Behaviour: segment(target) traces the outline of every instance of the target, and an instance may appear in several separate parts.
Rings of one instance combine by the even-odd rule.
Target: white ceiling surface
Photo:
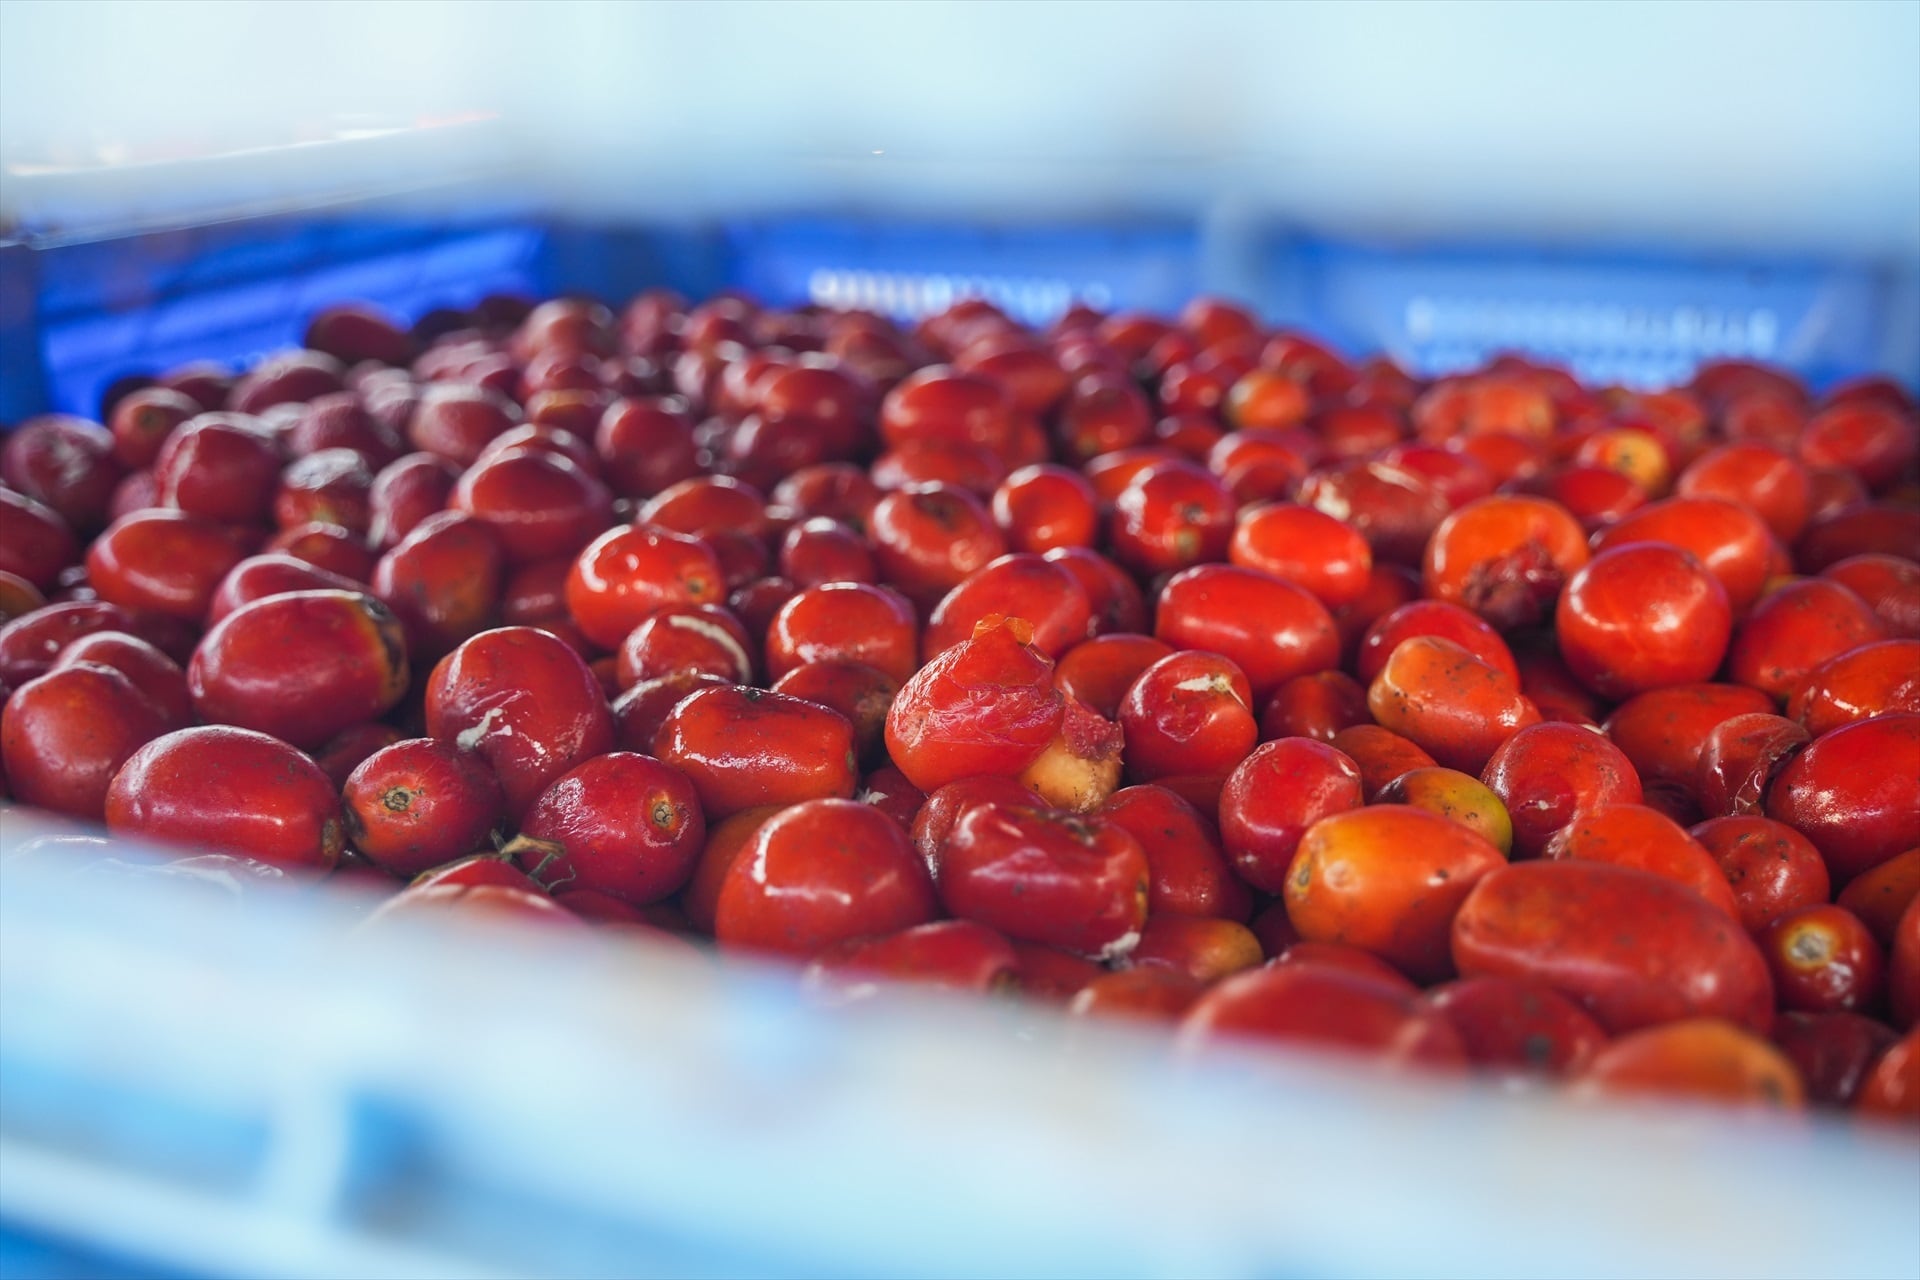
[[[186,137],[205,147],[293,136],[316,121],[496,113],[483,154],[500,189],[591,215],[647,216],[829,207],[1008,217],[1223,210],[1352,234],[1676,242],[1920,260],[1920,0],[1793,3],[958,3],[437,3],[187,3],[3,0],[0,16],[0,205],[18,217],[73,194],[73,180],[22,175],[50,152]],[[346,147],[308,149],[296,165],[227,161],[218,180],[177,165],[80,187],[96,205],[149,200],[262,196],[261,185],[321,191],[356,159]],[[427,147],[373,175],[374,185],[412,186],[457,148]]]

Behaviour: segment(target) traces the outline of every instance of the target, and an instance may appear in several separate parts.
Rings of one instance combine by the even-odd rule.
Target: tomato
[[[1595,535],[1592,546],[1596,553],[1635,542],[1665,543],[1691,554],[1723,587],[1735,618],[1744,615],[1760,594],[1767,577],[1773,536],[1758,516],[1747,506],[1720,498],[1678,497],[1656,502],[1628,514]]]
[[[717,686],[697,690],[672,708],[656,734],[652,754],[688,776],[710,820],[764,804],[797,804],[805,800],[852,797],[858,776],[852,725],[839,712],[798,698],[747,687]]]
[[[12,797],[27,804],[95,822],[104,816],[111,781],[130,757],[169,728],[161,711],[128,676],[113,667],[85,661],[64,665],[25,683],[6,698],[0,718],[0,756]]]
[[[1478,774],[1502,743],[1523,727],[1539,722],[1539,713],[1511,679],[1450,640],[1425,635],[1412,637],[1397,646],[1369,688],[1369,706],[1379,724],[1412,740],[1445,766]]]
[[[1165,969],[1204,983],[1259,965],[1264,957],[1258,938],[1243,924],[1225,919],[1169,914],[1151,916],[1142,931],[1139,942],[1127,958],[1132,966]]]
[[[1572,515],[1555,503],[1532,497],[1495,495],[1467,504],[1441,522],[1428,542],[1423,565],[1423,582],[1427,596],[1467,607],[1501,629],[1538,622],[1548,617],[1566,579],[1585,565],[1589,557],[1584,533]]]
[[[1884,626],[1867,603],[1837,582],[1818,578],[1793,581],[1767,594],[1741,623],[1728,654],[1728,671],[1733,680],[1759,689],[1783,704],[1817,666],[1858,646],[1887,638]]]
[[[1766,815],[1795,827],[1818,848],[1839,885],[1920,843],[1920,805],[1914,804],[1914,779],[1920,776],[1920,714],[1896,713],[1837,728],[1817,739],[1783,768],[1772,781],[1766,793]]]
[[[1246,675],[1252,697],[1264,700],[1290,678],[1336,667],[1340,652],[1338,633],[1330,613],[1309,592],[1289,582],[1256,570],[1223,565],[1201,565],[1174,575],[1161,590],[1156,610],[1155,637],[1177,649],[1205,650],[1229,659]]]
[[[136,750],[113,776],[106,795],[105,822],[112,833],[210,852],[229,853],[288,868],[326,871],[339,860],[346,840],[340,800],[332,783],[311,759],[285,743],[250,729],[211,725],[188,728],[158,737]]]
[[[1717,1018],[1693,1018],[1633,1031],[1600,1051],[1581,1074],[1580,1089],[1591,1094],[1695,1098],[1723,1104],[1792,1111],[1805,1106],[1804,1088],[1797,1070],[1783,1053],[1751,1031]]]
[[[505,797],[497,779],[477,757],[435,739],[414,739],[376,749],[354,768],[342,789],[345,822],[353,847],[382,870],[401,877],[414,876],[482,848],[505,814]]]
[[[1732,614],[1724,588],[1687,551],[1655,544],[1630,544],[1603,551],[1573,575],[1556,605],[1555,630],[1561,656],[1581,682],[1605,697],[1617,700],[1650,690],[1709,680],[1719,668],[1732,632]]]
[[[1243,921],[1251,914],[1253,899],[1246,885],[1230,868],[1216,823],[1187,800],[1163,787],[1148,784],[1115,791],[1096,811],[1103,819],[1130,832],[1141,845],[1149,866],[1149,901],[1151,911]]]
[[[670,765],[635,753],[610,752],[582,763],[553,782],[524,814],[518,837],[506,847],[534,880],[551,890],[596,891],[637,907],[657,902],[678,890],[691,875],[706,838],[706,825],[693,783]]]
[[[1145,852],[1127,829],[1097,816],[1082,818],[1042,808],[989,802],[969,808],[958,818],[939,856],[938,886],[942,902],[954,915],[986,924],[1016,939],[1056,946],[1105,960],[1125,955],[1137,945],[1147,916],[1149,873]]]
[[[1456,980],[1432,989],[1420,999],[1420,1005],[1443,1016],[1459,1036],[1469,1060],[1479,1066],[1558,1076],[1577,1076],[1608,1043],[1607,1033],[1581,1007],[1542,983],[1520,979],[1486,976]]]
[[[1649,871],[1685,885],[1732,917],[1739,917],[1739,906],[1725,875],[1710,853],[1669,817],[1645,805],[1612,803],[1581,811],[1546,843],[1544,857],[1599,862]]]
[[[1481,779],[1503,804],[1511,825],[1513,848],[1518,857],[1539,857],[1551,839],[1581,812],[1604,804],[1637,804],[1644,798],[1638,773],[1627,756],[1604,735],[1575,725],[1545,723],[1522,728],[1500,746],[1489,759]]]
[[[1690,833],[1716,861],[1732,887],[1741,923],[1754,934],[1794,909],[1826,902],[1830,892],[1830,876],[1816,848],[1793,828],[1758,815],[1735,815],[1713,818],[1692,828]]]
[[[1410,770],[1389,781],[1376,795],[1375,803],[1411,806],[1453,821],[1492,844],[1505,857],[1512,851],[1513,827],[1507,810],[1499,796],[1471,775],[1435,766]]]
[[[1466,1054],[1457,1034],[1443,1018],[1417,1009],[1411,996],[1381,982],[1325,965],[1307,963],[1260,968],[1234,975],[1216,985],[1191,1006],[1180,1025],[1180,1041],[1189,1051],[1224,1041],[1271,1040],[1317,1046],[1328,1050],[1373,1054],[1386,1061],[1445,1068],[1464,1063]]]
[[[883,985],[901,983],[993,995],[1013,989],[1018,981],[1019,957],[1005,936],[976,922],[943,919],[875,937],[852,938],[817,953],[803,975],[803,983],[812,988],[831,992],[838,1003],[876,995]]]
[[[1219,807],[1222,839],[1235,869],[1246,882],[1265,893],[1291,890],[1290,869],[1304,834],[1322,819],[1360,808],[1363,800],[1361,774],[1354,762],[1332,746],[1302,737],[1264,743],[1237,765],[1222,788]]]
[[[1613,1034],[1690,1017],[1721,1017],[1761,1032],[1770,1026],[1773,1014],[1772,984],[1765,958],[1729,913],[1686,886],[1643,869],[1584,861],[1518,863],[1491,871],[1469,894],[1453,920],[1452,955],[1462,976],[1492,975],[1539,980],[1575,1000]]]
[[[1773,972],[1778,1001],[1783,1009],[1811,1012],[1856,1011],[1877,1005],[1882,992],[1886,964],[1880,945],[1859,918],[1840,906],[1816,904],[1789,910],[1756,936]]]

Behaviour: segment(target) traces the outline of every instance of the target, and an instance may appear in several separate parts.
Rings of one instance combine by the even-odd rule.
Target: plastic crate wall
[[[490,292],[585,293],[616,303],[647,285],[669,285],[695,298],[736,286],[773,303],[864,307],[910,321],[967,296],[986,296],[1026,323],[1043,326],[1074,302],[1171,314],[1202,290],[1242,298],[1275,323],[1304,327],[1357,356],[1382,350],[1424,376],[1457,371],[1502,351],[1524,351],[1563,362],[1587,379],[1647,386],[1682,381],[1701,360],[1739,355],[1781,364],[1818,385],[1873,370],[1920,382],[1920,293],[1913,274],[1871,264],[1715,259],[1674,255],[1369,246],[1255,230],[1225,251],[1205,224],[1171,221],[993,227],[844,218],[758,219],[692,226],[601,227],[520,219],[450,221],[363,218],[251,220],[81,244],[0,247],[0,423],[50,409],[97,417],[103,392],[118,378],[204,358],[240,364],[297,343],[309,315],[332,300],[366,299],[410,319],[437,305],[468,305]]]

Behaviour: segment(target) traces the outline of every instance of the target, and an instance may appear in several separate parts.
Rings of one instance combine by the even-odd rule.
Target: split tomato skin
[[[938,886],[941,900],[952,914],[988,925],[1017,940],[1039,943],[1102,959],[1125,956],[1137,945],[1147,918],[1150,871],[1140,843],[1123,827],[1096,816],[1083,817],[1041,807],[986,803],[969,808],[956,822],[939,856]]]
[[[1551,617],[1555,602],[1568,578],[1590,559],[1585,535],[1576,519],[1557,503],[1525,496],[1494,495],[1471,502],[1445,517],[1427,542],[1423,566],[1423,583],[1426,596],[1467,607],[1500,629],[1532,625]]]
[[[1640,869],[1579,861],[1512,863],[1485,876],[1468,896],[1454,919],[1451,950],[1462,976],[1492,975],[1539,980],[1574,999],[1613,1034],[1695,1016],[1720,1017],[1763,1033],[1773,1019],[1773,986],[1765,958],[1732,916],[1682,884]]]
[[[1768,712],[1732,716],[1709,730],[1701,746],[1693,794],[1702,812],[1709,816],[1729,816],[1760,812],[1768,785],[1781,769],[1811,741],[1811,735],[1799,724]]]
[[[61,666],[22,685],[6,697],[0,720],[0,756],[12,797],[26,804],[98,823],[104,817],[110,781],[130,756],[169,728],[160,711],[123,672],[93,661]]]
[[[795,805],[811,800],[851,798],[858,782],[858,766],[853,727],[843,715],[819,704],[756,688],[723,685],[697,690],[672,708],[655,736],[652,755],[687,775],[709,820],[761,805]]]
[[[649,906],[677,892],[691,875],[706,838],[706,824],[697,792],[684,775],[666,763],[633,752],[610,752],[586,761],[553,782],[525,813],[518,836],[508,848],[533,879],[550,889],[600,892],[633,906]]]
[[[249,729],[210,724],[175,731],[145,744],[115,773],[106,795],[105,822],[111,833],[209,852],[227,853],[286,868],[325,872],[337,864],[346,842],[339,796],[331,781],[311,759],[283,741]]]
[[[370,595],[340,591],[313,591],[271,596],[243,606],[214,626],[203,638],[186,673],[196,711],[207,721],[253,728],[305,748],[317,748],[352,724],[380,717],[400,701],[410,677],[402,625],[390,609]]]
[[[945,651],[907,679],[888,715],[884,737],[890,758],[915,785],[928,794],[950,781],[985,774],[1018,775],[1037,759],[1059,731],[1066,714],[1064,697],[1052,682],[1052,664],[1030,644],[1031,631],[1018,619],[983,623],[972,637]]]
[[[795,804],[762,823],[725,873],[716,908],[714,932],[722,947],[806,957],[853,938],[893,933],[933,921],[939,908],[925,870],[896,823],[873,808],[848,799],[822,798]]]
[[[341,791],[345,818],[352,846],[378,867],[397,877],[412,877],[487,847],[489,836],[504,817],[507,801],[498,781],[479,758],[435,738],[401,741],[374,751],[352,771]]]
[[[548,632],[529,627],[507,627],[484,632],[462,643],[434,667],[426,689],[425,720],[428,735],[479,755],[499,779],[506,796],[508,816],[517,819],[551,782],[578,764],[613,748],[613,721],[597,677],[572,648]]]
[[[1507,863],[1497,848],[1480,836],[1436,814],[1407,806],[1378,805],[1324,817],[1305,830],[1283,885],[1289,918],[1306,941],[1348,943],[1377,954],[1417,981],[1432,982],[1452,975],[1451,930],[1455,913],[1478,882]]]

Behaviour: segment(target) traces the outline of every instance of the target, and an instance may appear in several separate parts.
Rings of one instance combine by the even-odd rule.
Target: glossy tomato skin
[[[1064,546],[1092,546],[1099,533],[1098,502],[1090,484],[1076,471],[1052,464],[1038,464],[1015,471],[995,489],[991,503],[992,515],[1014,551],[1041,553]]]
[[[137,471],[151,467],[167,437],[180,425],[204,411],[199,404],[180,392],[161,387],[147,387],[122,399],[108,416],[107,425],[113,439],[113,454],[123,467]]]
[[[876,994],[880,985],[906,983],[993,996],[1016,986],[1020,959],[1006,936],[973,921],[943,919],[875,937],[853,938],[817,953],[802,978],[810,988],[829,991],[839,1003]]]
[[[269,538],[262,548],[264,553],[283,554],[344,578],[357,587],[365,586],[372,578],[378,559],[363,538],[340,526],[322,523],[308,523],[284,529]]]
[[[1513,978],[1486,976],[1454,980],[1422,995],[1420,1005],[1443,1016],[1459,1036],[1470,1062],[1489,1069],[1559,1076],[1577,1076],[1609,1041],[1607,1033],[1577,1004],[1540,982]]]
[[[1760,812],[1768,784],[1788,762],[1811,741],[1811,736],[1801,725],[1774,714],[1756,713],[1732,716],[1709,730],[1701,746],[1693,792],[1702,812],[1709,816],[1727,816]]]
[[[1336,667],[1340,654],[1339,633],[1329,612],[1309,591],[1259,570],[1227,565],[1200,565],[1174,575],[1161,591],[1156,610],[1155,637],[1176,648],[1204,650],[1230,658],[1245,675],[1253,698],[1263,701],[1288,679]]]
[[[1371,684],[1401,641],[1420,635],[1439,636],[1461,645],[1476,657],[1518,682],[1522,677],[1514,655],[1504,638],[1479,616],[1458,605],[1432,600],[1415,600],[1401,605],[1380,616],[1366,629],[1359,642],[1354,671],[1362,682]]]
[[[1074,575],[1088,595],[1093,611],[1093,635],[1097,636],[1116,632],[1137,633],[1145,630],[1148,624],[1147,609],[1143,594],[1133,578],[1107,557],[1089,548],[1061,547],[1045,553],[1045,558],[1062,566]]]
[[[1125,758],[1128,777],[1141,783],[1171,777],[1223,778],[1252,750],[1258,735],[1247,678],[1232,661],[1215,653],[1181,650],[1159,661],[1143,672],[1122,701],[1118,719],[1125,736]]]
[[[931,484],[885,494],[874,508],[868,533],[873,542],[875,559],[885,581],[919,604],[929,607],[968,577],[1008,551],[1007,544],[983,502],[971,492],[950,485]]]
[[[1882,948],[1859,918],[1842,907],[1823,903],[1797,908],[1778,917],[1755,937],[1772,970],[1778,1002],[1783,1009],[1804,1012],[1860,1011],[1877,1007],[1883,992],[1886,966]]]
[[[1604,735],[1578,726],[1559,723],[1542,723],[1519,730],[1492,754],[1481,779],[1502,801],[1512,822],[1514,853],[1520,857],[1538,857],[1552,837],[1582,810],[1610,803],[1638,804],[1643,796],[1640,779],[1630,760]]]
[[[884,764],[863,775],[856,798],[878,809],[894,820],[905,830],[911,830],[915,816],[927,797],[891,764]]]
[[[765,656],[768,675],[777,678],[804,663],[834,660],[857,661],[874,667],[903,683],[918,670],[918,626],[909,600],[890,588],[866,584],[837,583],[805,588],[780,607],[766,633]]]
[[[1296,676],[1275,689],[1262,710],[1258,727],[1263,741],[1287,737],[1307,737],[1327,742],[1342,729],[1372,722],[1367,704],[1365,686],[1344,672],[1336,669]]]
[[[1375,1056],[1389,1062],[1448,1068],[1465,1063],[1465,1051],[1457,1034],[1443,1018],[1417,1010],[1410,994],[1374,979],[1321,964],[1304,963],[1264,967],[1232,976],[1211,989],[1189,1009],[1180,1026],[1180,1044],[1189,1051],[1220,1042],[1253,1038],[1298,1043]]]
[[[442,458],[462,468],[472,465],[489,442],[511,429],[519,418],[508,401],[479,386],[437,382],[424,388],[408,423],[407,432],[411,447]]]
[[[411,651],[419,660],[436,660],[460,642],[488,628],[497,620],[506,571],[504,552],[491,526],[456,512],[443,512],[425,519],[382,556],[375,567],[370,589],[402,619]]]
[[[807,957],[851,938],[892,933],[932,921],[939,909],[925,870],[897,825],[880,812],[850,799],[820,798],[796,804],[763,823],[726,872],[716,907],[715,934],[722,946]]]
[[[1005,775],[979,775],[950,782],[927,794],[916,810],[909,825],[910,839],[934,878],[938,881],[940,856],[955,825],[971,809],[987,803],[998,803],[1017,807],[1041,807],[1043,803],[1037,794],[1016,779]]]
[[[922,637],[922,659],[928,661],[970,637],[980,623],[993,616],[1022,618],[1033,628],[1033,645],[1050,658],[1058,659],[1068,648],[1089,638],[1092,625],[1091,601],[1073,573],[1035,553],[1015,553],[995,559],[948,592],[932,610]]]
[[[282,462],[280,450],[263,423],[249,416],[222,413],[197,416],[168,435],[153,464],[156,504],[217,522],[243,525],[267,522]]]
[[[1363,537],[1350,526],[1314,508],[1282,503],[1267,503],[1241,512],[1227,552],[1233,564],[1262,571],[1306,589],[1330,609],[1351,603],[1364,593],[1372,567],[1372,551]]]
[[[1648,871],[1683,884],[1736,920],[1739,915],[1738,904],[1724,873],[1710,853],[1668,816],[1646,805],[1613,803],[1582,811],[1548,841],[1543,853],[1547,859],[1598,862]]]
[[[1172,646],[1150,636],[1128,633],[1112,633],[1090,638],[1065,651],[1054,667],[1053,682],[1060,691],[1087,704],[1095,713],[1110,719],[1115,718],[1128,687],[1152,664],[1174,652]]]
[[[1245,882],[1234,873],[1226,858],[1218,828],[1210,817],[1173,791],[1151,784],[1125,788],[1113,793],[1097,811],[1104,819],[1129,831],[1141,845],[1149,865],[1149,902],[1152,912],[1245,921],[1251,913],[1254,899]]]
[[[813,702],[842,714],[853,727],[857,753],[862,760],[870,761],[884,756],[884,732],[887,715],[900,687],[889,675],[865,664],[842,661],[828,661],[795,667],[771,686],[773,692]]]
[[[612,490],[621,497],[648,498],[677,483],[699,474],[699,457],[692,424],[667,401],[651,397],[622,397],[609,404],[602,414],[594,432],[594,446]]]
[[[1586,564],[1589,557],[1583,530],[1567,510],[1541,498],[1495,495],[1469,503],[1443,520],[1427,543],[1423,568],[1423,583],[1427,596],[1467,607],[1501,629],[1536,623],[1550,616],[1554,603],[1568,577]]]
[[[1774,704],[1761,692],[1741,686],[1726,684],[1699,684],[1668,688],[1641,694],[1622,703],[1603,723],[1607,735],[1634,766],[1645,790],[1658,786],[1679,787],[1691,792],[1698,778],[1700,754],[1708,734],[1718,725],[1736,715],[1772,712]]]
[[[612,522],[612,497],[602,482],[566,455],[521,445],[480,461],[462,473],[447,501],[450,509],[464,512],[492,526],[511,564],[526,564],[546,557],[576,554]]]
[[[672,766],[636,753],[610,752],[579,764],[548,787],[527,812],[509,849],[532,878],[554,892],[562,888],[600,892],[634,906],[647,906],[679,890],[691,874],[706,840],[706,824],[694,786]]]
[[[956,822],[940,855],[938,885],[942,902],[953,915],[987,924],[1018,940],[1045,944],[1104,959],[1125,955],[1136,946],[1147,916],[1150,877],[1147,859],[1138,841],[1123,827],[1096,816],[1079,817],[1043,808],[988,803],[969,808]]]
[[[187,727],[194,717],[185,673],[179,664],[148,642],[125,632],[105,631],[83,636],[64,647],[52,666],[55,671],[84,662],[110,668],[125,676],[161,716],[162,732]]]
[[[1864,644],[1837,655],[1810,671],[1789,696],[1786,714],[1803,725],[1815,738],[1837,727],[1891,712],[1920,712],[1920,640],[1892,639]]]
[[[12,798],[30,805],[98,823],[104,815],[109,784],[117,771],[141,746],[163,734],[168,726],[159,710],[122,671],[93,662],[76,662],[29,681],[7,696],[0,718],[0,754]]]
[[[354,769],[341,790],[348,835],[354,848],[380,868],[398,877],[412,877],[486,847],[488,837],[505,815],[505,797],[497,779],[477,757],[436,739],[413,739],[377,749]]]
[[[1712,497],[1746,503],[1762,518],[1776,537],[1790,544],[1805,527],[1811,508],[1812,484],[1808,469],[1783,449],[1758,441],[1734,441],[1711,448],[1688,464],[1679,477],[1675,492],[1682,497]]]
[[[1066,715],[1065,698],[1053,685],[1051,663],[1029,643],[1031,633],[1021,621],[983,623],[974,636],[939,655],[907,680],[889,712],[885,735],[889,757],[916,786],[929,793],[948,782],[982,774],[1018,775],[1038,758],[1059,731]]]
[[[114,454],[114,438],[98,424],[67,415],[51,414],[31,418],[11,430],[0,447],[0,478],[10,488],[54,510],[72,528],[84,534],[98,528],[105,518],[111,494],[122,473]]]
[[[1860,645],[1886,639],[1885,627],[1870,607],[1849,589],[1831,580],[1816,578],[1793,581],[1764,596],[1741,623],[1728,656],[1728,672],[1735,681],[1759,689],[1783,705],[1800,684],[1819,665]]]
[[[62,651],[78,638],[104,631],[127,632],[154,644],[177,661],[192,653],[191,631],[186,632],[188,642],[183,652],[168,634],[175,630],[172,621],[98,600],[53,602],[0,626],[0,680],[16,686],[49,671]]]
[[[1686,887],[1647,871],[1582,861],[1519,863],[1494,871],[1477,885],[1455,918],[1451,949],[1463,976],[1487,974],[1536,979],[1575,999],[1613,1033],[1690,1016],[1720,1016],[1759,1030],[1771,1025],[1773,992],[1765,960],[1731,916]]]
[[[119,518],[91,544],[85,557],[89,579],[101,599],[131,608],[148,609],[192,622],[202,618],[221,579],[252,550],[251,539],[233,529],[181,512],[153,508]]]
[[[1380,459],[1348,461],[1316,469],[1302,479],[1297,496],[1299,502],[1352,526],[1370,545],[1376,564],[1383,562],[1419,566],[1426,546],[1451,509],[1447,498],[1431,480],[1403,466]]]
[[[1361,773],[1352,760],[1330,745],[1304,738],[1287,738],[1260,745],[1233,769],[1222,789],[1219,806],[1222,839],[1231,863],[1242,879],[1263,892],[1277,894],[1290,885],[1290,869],[1304,834],[1321,820],[1360,807],[1363,801]]]
[[[1289,917],[1304,940],[1353,944],[1378,955],[1418,981],[1432,982],[1452,975],[1450,939],[1454,915],[1475,884],[1506,862],[1497,848],[1465,827],[1424,810],[1395,805],[1377,805],[1319,819],[1302,836],[1283,885]]]
[[[248,729],[210,725],[178,730],[145,744],[115,773],[107,794],[105,821],[110,832],[163,843],[238,855],[277,866],[314,871],[330,870],[341,856],[346,841],[339,797],[332,783],[313,761],[284,742]]]
[[[797,523],[783,535],[778,554],[780,574],[802,587],[837,581],[874,582],[878,577],[878,569],[863,536],[838,521],[823,517],[813,517]]]
[[[1556,606],[1555,629],[1561,656],[1581,682],[1606,698],[1617,700],[1654,689],[1709,680],[1718,670],[1732,634],[1732,613],[1723,586],[1688,553],[1678,548],[1629,543],[1600,553],[1571,577]]]
[[[1803,1080],[1810,1104],[1844,1108],[1852,1104],[1874,1063],[1899,1038],[1897,1033],[1880,1021],[1856,1013],[1842,1012],[1814,1013],[1790,1012],[1782,1014],[1773,1031],[1773,1042],[1794,1065]]]
[[[1920,774],[1920,714],[1895,713],[1835,729],[1809,745],[1774,778],[1766,794],[1766,815],[1796,828],[1818,848],[1839,885],[1920,843],[1920,805],[1915,805],[1913,779]]]
[[[1444,766],[1478,774],[1501,744],[1519,730],[1540,721],[1539,711],[1522,695],[1516,683],[1457,644],[1435,636],[1416,636],[1399,644],[1369,688],[1369,706],[1379,724],[1414,741]]]
[[[724,686],[698,690],[671,709],[656,736],[652,755],[682,771],[692,783],[710,821],[754,806],[853,796],[858,774],[853,728],[844,716],[826,707],[797,698],[743,686]]]
[[[218,623],[242,606],[270,596],[312,590],[364,591],[367,585],[320,568],[290,555],[278,553],[263,553],[242,559],[220,582],[209,603],[205,623],[209,628]]]
[[[273,596],[244,605],[212,628],[203,639],[186,673],[196,711],[207,721],[256,729],[305,748],[316,748],[353,723],[378,718],[398,703],[408,686],[409,670],[403,630],[393,612],[371,595],[339,591],[313,591]]]
[[[1667,543],[1693,555],[1723,586],[1735,618],[1743,616],[1759,596],[1768,576],[1773,536],[1758,516],[1745,505],[1718,498],[1678,497],[1654,503],[1630,513],[1598,533],[1593,540],[1595,553],[1633,542]]]
[[[694,537],[662,528],[631,526],[611,529],[599,535],[575,559],[566,577],[565,596],[568,613],[592,641],[607,649],[616,648],[632,629],[654,613],[671,605],[719,604],[725,596],[725,577],[717,558],[707,544]]]
[[[508,815],[517,819],[552,781],[586,759],[609,750],[613,744],[613,722],[598,681],[585,662],[560,639],[531,627],[507,627],[484,632],[462,643],[435,666],[426,689],[425,718],[427,734],[478,754],[498,777],[506,794]]]
[[[1805,1106],[1804,1088],[1792,1061],[1754,1031],[1719,1018],[1696,1017],[1631,1031],[1600,1051],[1581,1075],[1579,1086],[1583,1093],[1613,1096],[1658,1096],[1690,1098],[1773,1110],[1796,1111]]]
[[[1135,476],[1115,500],[1107,535],[1116,560],[1140,575],[1175,572],[1191,566],[1225,559],[1235,522],[1236,504],[1224,486],[1201,467],[1181,460],[1153,464]]]
[[[1799,908],[1827,902],[1830,894],[1830,876],[1816,848],[1790,826],[1758,815],[1738,815],[1712,818],[1692,828],[1690,834],[1713,856],[1732,887],[1743,927],[1756,934],[1780,917]]]
[[[646,680],[687,672],[703,672],[740,684],[753,684],[758,666],[755,653],[758,647],[738,618],[723,605],[665,605],[635,626],[617,646],[616,677],[622,690]]]

